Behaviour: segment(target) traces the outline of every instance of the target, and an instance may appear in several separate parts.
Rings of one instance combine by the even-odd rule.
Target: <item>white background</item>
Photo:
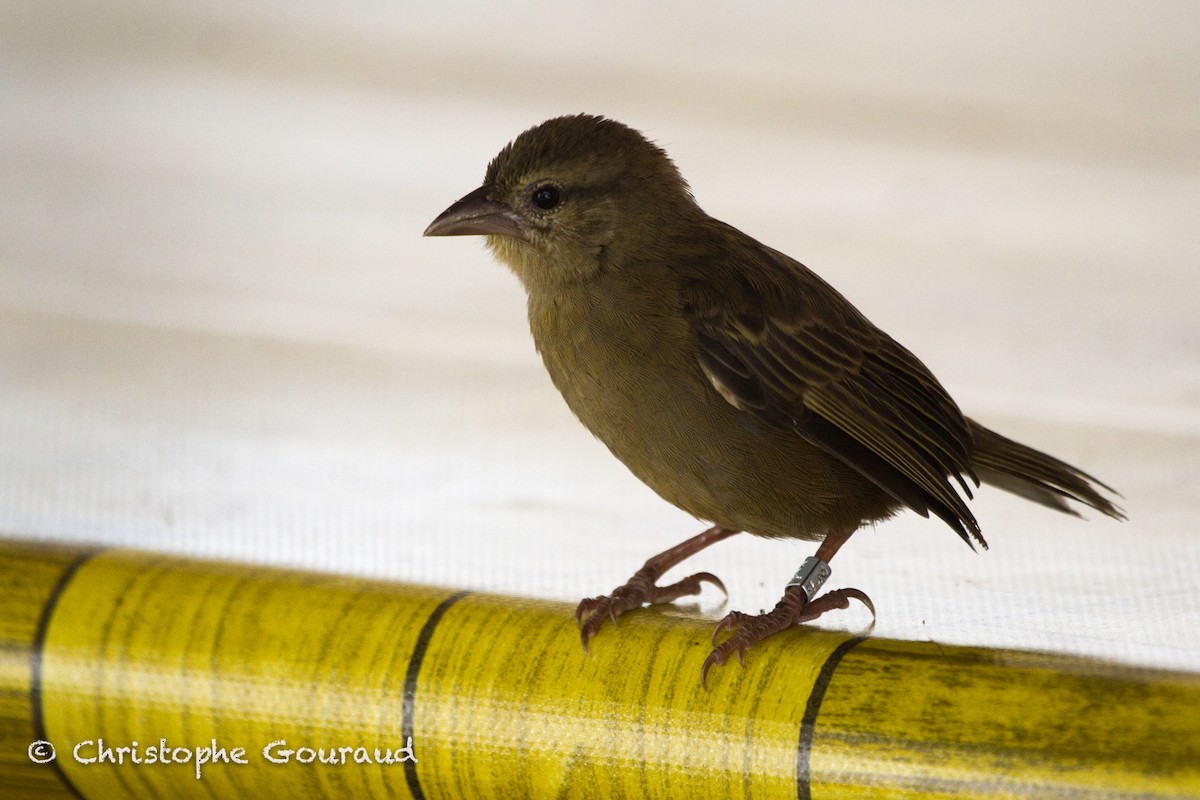
[[[647,132],[674,156],[705,209],[815,268],[933,369],[970,415],[1081,466],[1121,489],[1130,522],[1071,519],[988,489],[974,505],[993,549],[976,556],[942,525],[909,514],[858,534],[836,559],[831,586],[856,585],[878,604],[877,635],[1070,652],[1170,668],[1200,670],[1200,264],[1200,7],[1193,3],[820,4],[730,3],[487,4],[136,2],[70,3],[43,0],[0,5],[0,531],[9,536],[124,545],[574,601],[613,588],[646,559],[703,527],[644,488],[573,420],[544,375],[527,335],[520,285],[472,239],[422,240],[421,229],[448,204],[478,185],[488,160],[519,131],[558,113],[603,112]],[[689,563],[723,576],[737,610],[768,608],[813,545],[738,536]],[[821,622],[856,629],[868,619],[860,609]],[[700,608],[721,614],[715,591]]]

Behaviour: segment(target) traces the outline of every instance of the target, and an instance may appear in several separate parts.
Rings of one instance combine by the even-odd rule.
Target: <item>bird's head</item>
[[[489,164],[483,185],[446,209],[425,229],[425,236],[484,235],[496,256],[509,265],[529,288],[581,280],[634,250],[653,244],[666,227],[697,210],[687,185],[665,152],[636,131],[616,121],[597,116],[581,115],[554,118],[524,132],[509,144]]]

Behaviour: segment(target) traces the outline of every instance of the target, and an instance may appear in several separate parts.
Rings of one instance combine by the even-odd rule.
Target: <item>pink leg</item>
[[[715,576],[706,572],[698,573],[665,587],[658,587],[656,583],[666,571],[710,545],[740,532],[715,526],[651,558],[623,585],[613,590],[611,594],[581,600],[576,611],[576,620],[580,627],[583,647],[587,652],[589,639],[599,630],[606,618],[616,624],[618,615],[642,606],[669,603],[680,597],[698,594],[703,583],[710,583],[725,592],[724,584]]]
[[[810,600],[800,586],[788,586],[775,608],[765,614],[751,615],[733,611],[718,623],[713,633],[714,648],[703,664],[701,677],[706,686],[707,671],[714,665],[722,665],[735,651],[740,662],[744,663],[744,653],[750,647],[768,637],[798,624],[814,620],[830,610],[848,608],[850,599],[856,599],[862,602],[874,613],[873,603],[865,593],[851,588],[832,591]],[[838,529],[830,532],[817,550],[816,556],[827,564],[855,530]],[[717,637],[725,630],[733,632],[724,642],[716,644]]]

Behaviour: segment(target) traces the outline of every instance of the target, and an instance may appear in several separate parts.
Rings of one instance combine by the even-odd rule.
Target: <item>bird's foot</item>
[[[637,571],[627,583],[613,590],[611,594],[581,600],[574,615],[581,632],[581,640],[586,653],[590,638],[601,628],[606,618],[616,624],[619,615],[642,606],[669,603],[681,597],[699,594],[704,583],[712,584],[727,595],[723,582],[713,574],[706,572],[696,573],[676,583],[663,587],[654,584],[660,576],[657,571],[644,568]]]
[[[744,664],[744,653],[750,647],[766,638],[796,625],[814,620],[828,611],[848,608],[850,599],[856,599],[866,605],[874,617],[875,611],[872,601],[867,595],[858,589],[848,588],[829,592],[811,601],[807,601],[804,591],[800,586],[789,586],[781,599],[771,611],[758,616],[735,611],[731,612],[718,623],[711,635],[714,647],[702,666],[702,684],[706,685],[707,673],[712,666],[724,664],[731,654],[736,653],[740,664]],[[718,645],[717,637],[725,630],[732,631],[731,635]]]

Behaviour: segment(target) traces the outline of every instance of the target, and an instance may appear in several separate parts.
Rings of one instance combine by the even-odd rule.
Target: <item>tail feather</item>
[[[1009,439],[968,419],[974,441],[973,465],[980,480],[1056,510],[1078,516],[1078,512],[1066,502],[1070,500],[1083,504],[1116,519],[1125,519],[1125,512],[1100,493],[1100,489],[1119,496],[1112,488],[1090,475],[1058,459]]]

